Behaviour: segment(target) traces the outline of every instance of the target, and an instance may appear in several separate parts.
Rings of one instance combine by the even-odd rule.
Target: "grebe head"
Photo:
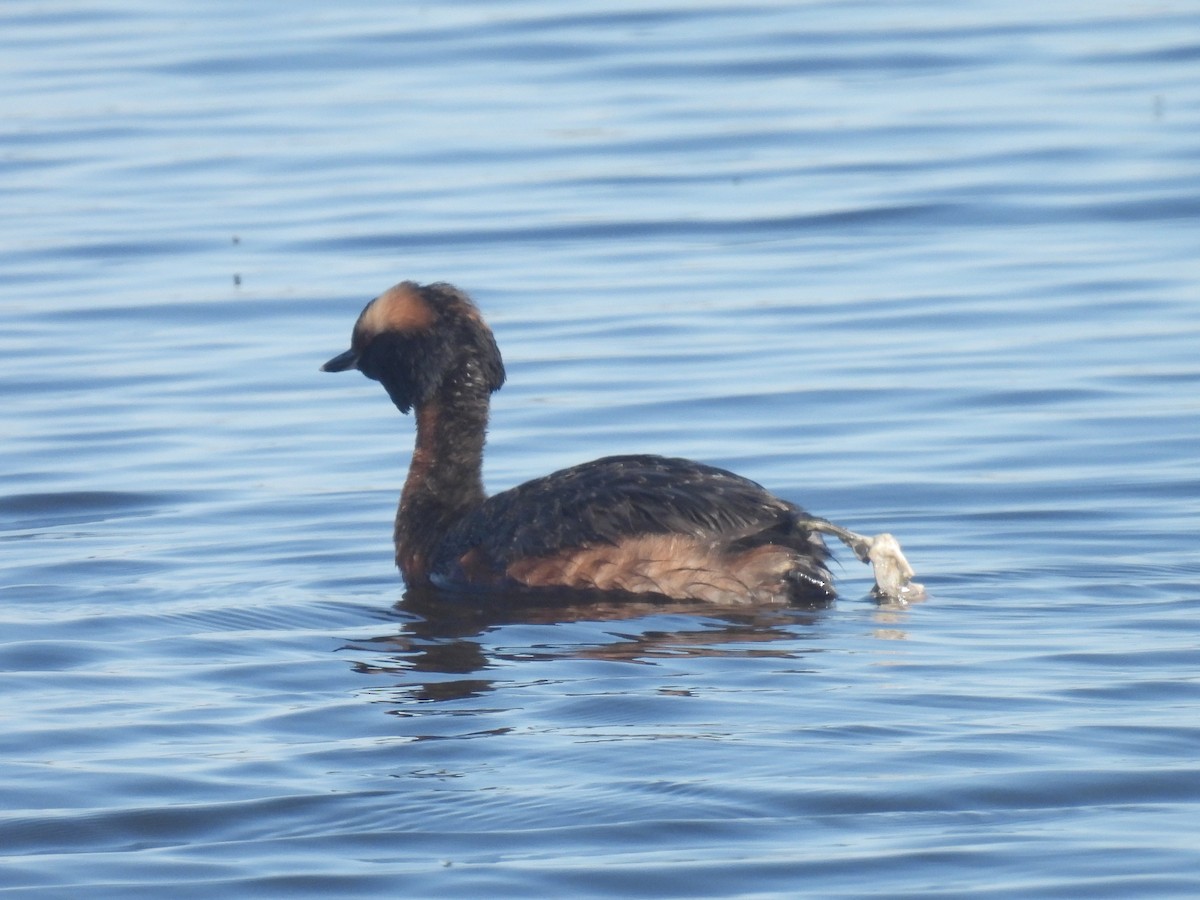
[[[472,300],[449,284],[437,283],[423,286],[405,281],[388,289],[365,306],[353,329],[351,348],[322,365],[322,371],[335,372],[356,368],[369,378],[381,382],[396,406],[405,414],[429,401],[443,387],[455,389],[456,393],[485,397],[504,383],[505,373],[502,359],[492,334]]]

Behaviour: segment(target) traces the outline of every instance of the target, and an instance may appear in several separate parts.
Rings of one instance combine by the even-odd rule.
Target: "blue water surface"
[[[1194,897],[1200,894],[1200,659],[1198,227],[1200,223],[1200,15],[1191,3],[685,2],[478,0],[442,4],[8,1],[0,11],[0,599],[0,897]],[[907,607],[876,603],[868,570],[841,552],[838,603],[828,610],[572,609],[499,611],[407,602],[392,562],[391,521],[413,434],[375,383],[316,371],[344,346],[362,303],[404,278],[454,281],[478,299],[506,356],[510,382],[496,397],[485,475],[493,491],[565,465],[616,452],[663,452],[731,467],[838,523],[900,537],[931,596]]]

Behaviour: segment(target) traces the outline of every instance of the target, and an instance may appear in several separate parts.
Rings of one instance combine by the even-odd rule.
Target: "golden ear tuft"
[[[418,285],[412,282],[403,282],[390,288],[370,303],[360,316],[357,328],[362,334],[372,336],[387,332],[409,332],[425,330],[433,326],[436,319],[434,311],[419,291]]]

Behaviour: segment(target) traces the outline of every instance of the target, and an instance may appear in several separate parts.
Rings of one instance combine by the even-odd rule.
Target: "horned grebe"
[[[505,382],[504,365],[492,333],[469,296],[448,284],[402,282],[368,303],[354,326],[350,349],[325,363],[321,370],[333,373],[354,368],[382,384],[401,413],[416,412],[416,443],[395,521],[395,559],[407,584],[457,590],[598,591],[732,605],[829,602],[835,595],[821,533],[833,534],[854,548],[858,558],[875,562],[878,591],[891,599],[915,599],[921,587],[911,582],[912,572],[891,536],[864,537],[812,516],[747,479],[724,470],[688,460],[648,455],[613,456],[570,467],[487,498],[482,484],[482,460],[491,394]]]

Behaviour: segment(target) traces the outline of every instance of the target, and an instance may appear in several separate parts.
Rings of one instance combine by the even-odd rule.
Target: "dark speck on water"
[[[607,3],[368,4],[31,4],[0,5],[4,89],[0,297],[0,894],[24,898],[109,897],[1163,897],[1200,897],[1200,739],[1198,290],[1195,246],[1200,204],[1199,12],[1183,4],[723,3],[665,0],[628,10]],[[403,279],[457,283],[477,300],[504,352],[510,383],[495,397],[484,475],[491,492],[598,456],[656,452],[733,469],[840,525],[898,536],[930,594],[923,604],[876,603],[869,571],[843,550],[832,568],[840,599],[826,609],[731,609],[592,601],[531,606],[406,594],[392,562],[391,524],[413,434],[375,385],[315,371],[346,344],[353,315],[380,288]]]

